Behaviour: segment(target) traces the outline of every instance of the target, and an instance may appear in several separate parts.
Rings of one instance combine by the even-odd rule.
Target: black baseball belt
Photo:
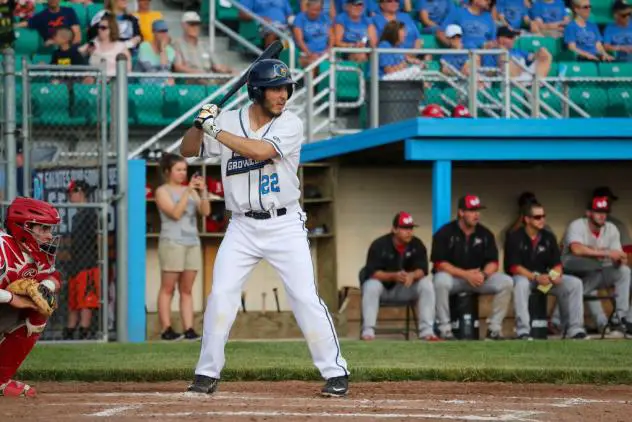
[[[269,219],[272,218],[273,214],[271,212],[267,211],[247,211],[244,215],[247,217],[259,220]],[[276,210],[276,216],[282,216],[286,214],[287,213],[287,209],[285,208],[281,208]]]

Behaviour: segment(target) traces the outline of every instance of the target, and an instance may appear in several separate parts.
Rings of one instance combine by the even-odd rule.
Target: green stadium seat
[[[29,55],[29,56],[34,54],[40,49],[43,44],[39,35],[37,31],[25,28],[19,28],[15,30],[16,40],[14,46],[16,54]]]
[[[48,65],[51,64],[52,59],[52,55],[44,54],[34,54],[31,60],[31,63],[34,64],[40,65],[44,64]]]
[[[202,85],[178,85],[165,87],[164,111],[163,116],[174,120],[185,113],[209,95],[206,86]],[[195,116],[191,116],[190,122],[192,125]]]
[[[603,62],[598,64],[599,75],[603,77],[628,77],[632,76],[632,63],[627,63],[623,62],[619,63],[617,62],[611,63],[607,63]]]
[[[530,36],[523,36],[518,39],[516,44],[516,48],[526,51],[530,53],[534,53],[543,47],[547,49],[552,55],[554,59],[558,56],[560,52],[562,47],[561,43],[561,39],[557,39],[548,37]]]
[[[225,23],[231,21],[238,21],[238,17],[239,11],[236,7],[232,6],[227,7],[223,6],[220,0],[215,0],[216,6],[216,18],[221,21]],[[210,0],[205,0],[201,2],[200,11],[200,16],[203,24],[207,25],[209,24],[210,4]]]
[[[345,71],[336,72],[336,100],[343,102],[351,102],[356,101],[359,97],[359,88],[360,80],[358,74]],[[364,65],[351,61],[339,61],[338,64],[342,66],[353,67],[364,69]],[[319,66],[319,74],[328,71],[330,67],[330,61],[324,61]],[[319,91],[329,86],[329,78],[327,77],[320,82],[317,88]]]
[[[621,88],[612,88],[608,90],[608,116],[617,117],[625,117],[629,118],[632,117],[632,87],[623,87]]]
[[[63,2],[59,5],[63,7],[68,7],[73,8],[75,12],[79,21],[79,25],[83,28],[87,28],[88,24],[87,17],[87,8],[83,4],[77,3],[67,2]]]
[[[239,28],[238,33],[244,38],[253,44],[259,47],[263,47],[263,40],[260,34],[259,29],[259,24],[255,21],[239,21]],[[238,48],[243,50],[245,48],[239,45]]]
[[[37,125],[51,126],[70,125],[72,121],[69,114],[70,108],[70,96],[67,85],[63,84],[34,83],[31,85],[32,111],[33,123]]]
[[[434,49],[441,48],[435,36],[434,35],[422,34],[421,36],[422,44],[422,48],[425,49]]]
[[[146,84],[131,84],[128,89],[129,95],[129,111],[135,123],[139,125],[153,126],[158,125],[167,125],[171,120],[163,116],[163,89],[160,85]]]
[[[103,4],[94,3],[90,4],[86,7],[86,19],[87,25],[89,25],[94,16],[104,8]]]
[[[599,25],[603,25],[609,23],[613,21],[612,14],[612,5],[614,2],[614,0],[592,0],[591,3],[592,8],[590,20]]]
[[[289,66],[290,48],[286,48],[281,51],[281,52],[279,56],[279,59]],[[299,58],[300,54],[300,49],[296,45],[295,52],[295,68],[298,69],[302,69],[302,66],[300,66]]]
[[[92,125],[96,125],[100,115],[100,86],[93,84],[75,84],[73,87],[73,101],[71,109],[71,115],[78,119],[82,118],[82,124]],[[107,109],[108,123],[112,122],[110,109],[111,105],[111,89],[106,88],[107,102]],[[127,123],[133,124],[130,118]]]
[[[557,69],[562,70],[565,65],[566,67],[565,77],[595,77],[599,75],[598,68],[596,63],[588,62],[559,62],[558,64],[559,68]]]
[[[575,104],[588,113],[590,117],[601,117],[605,115],[609,104],[608,101],[608,94],[606,90],[596,87],[585,87],[574,87],[570,88],[569,97]],[[570,113],[571,117],[577,117],[580,115],[571,108]]]
[[[561,99],[555,95],[549,90],[545,88],[540,88],[540,100],[541,104],[546,104],[554,110],[561,114],[563,113]],[[550,115],[550,113],[541,107],[540,110],[542,115]]]

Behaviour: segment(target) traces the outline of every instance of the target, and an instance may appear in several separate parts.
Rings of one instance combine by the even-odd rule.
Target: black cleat
[[[184,339],[190,341],[196,341],[201,339],[200,335],[195,332],[193,328],[189,328],[191,329],[186,330],[183,335],[184,335]]]
[[[331,397],[343,397],[347,395],[348,391],[348,376],[340,376],[328,379],[324,387],[322,388],[321,393],[322,396]]]
[[[187,388],[187,392],[199,393],[206,394],[211,394],[215,392],[218,387],[219,379],[214,378],[202,375],[195,375],[193,383]]]

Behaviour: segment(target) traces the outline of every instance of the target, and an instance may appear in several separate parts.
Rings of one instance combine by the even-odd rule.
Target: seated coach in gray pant
[[[436,300],[436,311],[441,338],[453,340],[450,318],[449,295],[463,292],[474,292],[494,295],[492,316],[488,319],[487,339],[498,340],[502,338],[502,324],[510,304],[513,282],[509,276],[498,272],[498,250],[493,233],[479,222],[480,218],[479,210],[484,209],[478,196],[468,195],[458,200],[458,219],[444,225],[434,234],[431,257],[433,263],[434,281]]]
[[[535,202],[525,206],[522,213],[523,217],[523,226],[510,233],[505,244],[505,271],[513,275],[514,285],[514,307],[516,318],[516,331],[518,339],[530,340],[530,326],[529,298],[533,290],[539,289],[546,294],[550,291],[557,298],[561,305],[562,312],[568,325],[567,335],[574,339],[587,339],[583,324],[584,310],[582,297],[583,293],[582,281],[576,277],[562,273],[561,255],[556,236],[550,231],[545,229],[545,213],[542,204]]]
[[[391,233],[381,236],[372,243],[368,252],[366,265],[363,271],[367,279],[361,280],[363,324],[361,338],[365,340],[372,340],[375,336],[375,327],[379,308],[380,300],[397,301],[403,301],[417,300],[418,332],[420,339],[431,341],[439,339],[433,334],[433,328],[435,312],[435,295],[431,280],[428,275],[428,264],[427,249],[421,240],[413,235],[413,228],[417,226],[414,222],[412,216],[405,212],[400,212],[394,217]]]

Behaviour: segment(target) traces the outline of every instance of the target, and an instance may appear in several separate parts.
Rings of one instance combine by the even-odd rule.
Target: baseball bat
[[[277,288],[273,288],[273,292],[274,294],[277,311],[279,313],[281,312],[280,307],[278,294],[278,290]]]
[[[260,56],[255,59],[246,72],[244,72],[241,76],[226,93],[216,106],[221,109],[226,102],[247,82],[248,75],[254,64],[261,60],[274,58],[278,58],[279,54],[284,48],[283,43],[277,39],[264,50]],[[193,123],[197,129],[202,129],[202,125],[197,121]]]

